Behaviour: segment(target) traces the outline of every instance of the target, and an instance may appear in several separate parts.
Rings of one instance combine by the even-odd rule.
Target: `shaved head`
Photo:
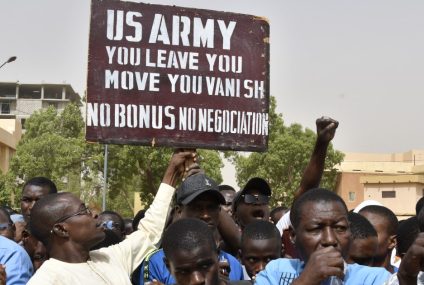
[[[50,233],[56,221],[65,215],[70,200],[78,199],[75,195],[65,192],[60,193],[52,194],[46,196],[42,199],[38,200],[34,205],[31,212],[31,217],[29,225],[31,233],[46,246],[47,246],[49,239]]]

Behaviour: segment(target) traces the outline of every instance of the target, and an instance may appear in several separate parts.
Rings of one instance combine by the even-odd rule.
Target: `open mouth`
[[[256,219],[263,219],[265,215],[265,212],[263,210],[259,209],[258,210],[252,211],[252,217]]]

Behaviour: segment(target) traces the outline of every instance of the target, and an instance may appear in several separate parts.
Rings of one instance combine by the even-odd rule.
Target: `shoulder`
[[[378,267],[371,267],[355,264],[349,264],[347,268],[346,276],[345,278],[346,284],[356,284],[359,282],[366,282],[366,284],[374,284],[378,285],[382,284],[389,279],[391,275],[386,269]]]
[[[55,265],[55,260],[49,259],[44,262],[42,266],[38,269],[29,281],[28,283],[29,285],[42,284],[57,284],[60,279],[55,271],[56,271],[57,265],[56,263]]]
[[[304,264],[300,260],[296,259],[291,259],[282,258],[271,261],[267,264],[266,268],[257,275],[256,282],[255,284],[262,285],[287,284],[291,284],[291,282],[299,276],[303,270]]]
[[[157,262],[163,263],[164,253],[163,249],[159,249],[154,251],[147,256],[145,260],[148,260],[149,263],[159,263]]]
[[[230,263],[235,263],[233,262],[239,263],[239,262],[236,257],[235,257],[229,253],[226,252],[221,250],[220,252],[220,256],[222,256],[226,258]]]
[[[273,270],[281,272],[294,272],[299,273],[304,270],[303,269],[303,262],[302,262],[298,259],[278,258],[280,259],[273,260],[267,264],[266,268],[268,268],[271,270]]]
[[[232,255],[226,252],[222,251],[220,251],[219,256],[224,258],[227,259],[230,267],[230,272],[229,276],[230,280],[234,281],[235,280],[242,280],[243,278],[243,271],[241,263]]]
[[[1,236],[0,237],[0,263],[5,264],[12,263],[17,260],[19,260],[20,264],[25,263],[32,264],[30,258],[24,248],[19,245],[15,242]]]

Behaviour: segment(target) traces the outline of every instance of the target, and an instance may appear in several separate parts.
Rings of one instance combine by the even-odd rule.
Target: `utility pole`
[[[105,144],[104,155],[104,182],[102,200],[102,211],[105,211],[106,209],[106,203],[107,185],[107,178],[108,160],[108,146],[109,145]]]

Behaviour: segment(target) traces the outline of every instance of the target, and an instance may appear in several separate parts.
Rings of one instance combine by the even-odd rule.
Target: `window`
[[[1,84],[0,82],[0,97],[7,98],[15,98],[16,96],[16,84],[11,84],[5,83]]]
[[[10,103],[8,102],[0,102],[0,113],[3,114],[10,114]]]
[[[396,198],[396,191],[382,191],[382,198]]]
[[[23,85],[20,85],[19,88],[19,93],[18,97],[22,99],[41,99],[41,87],[38,85],[34,85],[27,84]]]
[[[25,129],[25,125],[26,119],[22,118],[24,119],[21,119],[21,123],[22,129]]]
[[[356,192],[349,192],[349,197],[348,195],[349,202],[354,202],[356,199]]]
[[[62,93],[63,87],[61,86],[44,86],[44,98],[47,99],[62,99]]]

